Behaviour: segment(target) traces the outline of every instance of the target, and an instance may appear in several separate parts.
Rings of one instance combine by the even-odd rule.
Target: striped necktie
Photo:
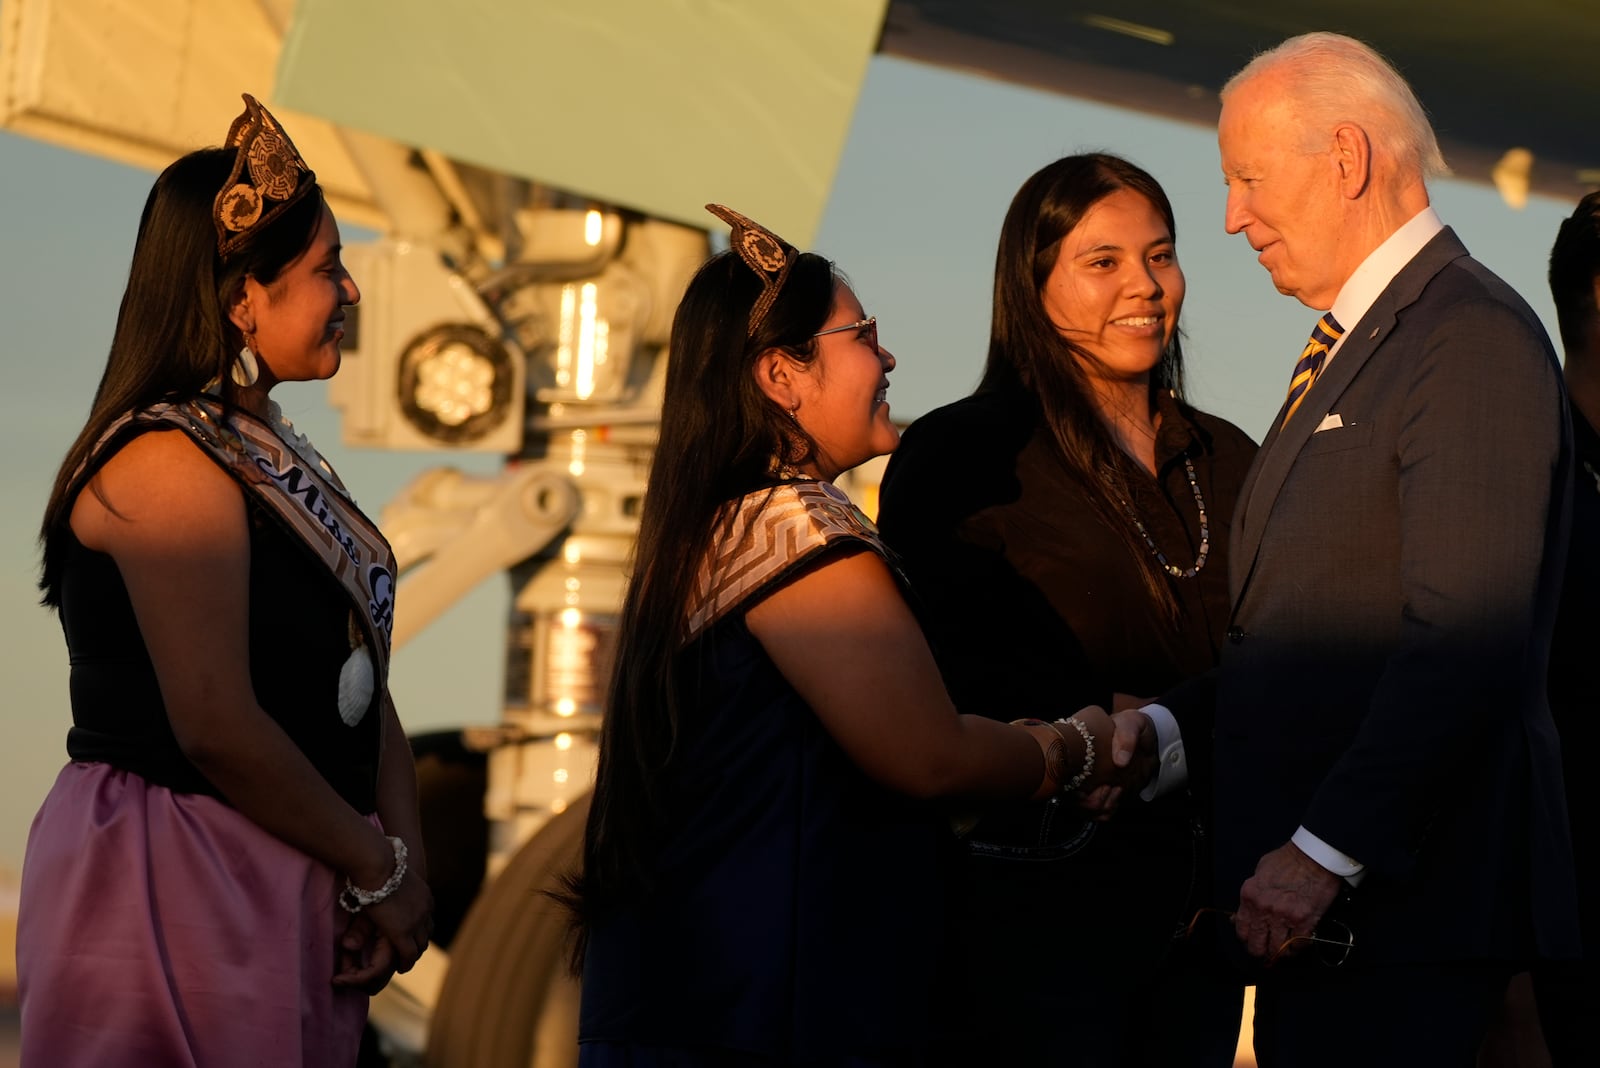
[[[1345,332],[1329,311],[1320,319],[1311,334],[1301,356],[1294,369],[1287,397],[1287,407],[1282,424],[1286,426],[1303,400],[1306,393],[1320,372],[1332,347]]]

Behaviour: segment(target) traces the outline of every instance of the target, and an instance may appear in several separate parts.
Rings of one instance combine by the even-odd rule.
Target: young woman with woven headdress
[[[315,449],[284,420],[268,392],[283,381],[326,379],[339,368],[344,310],[360,296],[340,260],[340,234],[313,175],[272,116],[249,96],[223,147],[192,152],[163,171],[147,200],[109,356],[88,419],[62,463],[42,524],[44,602],[58,611],[69,647],[73,722],[65,767],[35,820],[26,855],[17,935],[23,1063],[30,1066],[309,1065],[345,1068],[355,1062],[369,993],[412,964],[428,943],[432,903],[424,878],[411,757],[386,686],[395,566],[386,543]]]
[[[957,709],[1004,720],[1008,709],[1049,696],[1074,704],[1126,704],[1118,695],[1150,696],[1213,667],[1228,624],[1227,528],[1256,446],[1238,428],[1185,403],[1178,323],[1185,292],[1172,208],[1155,178],[1117,156],[1090,154],[1059,159],[1029,178],[1015,196],[999,235],[989,357],[977,392],[914,422],[887,470],[881,494],[882,531],[924,599],[928,629]],[[1131,790],[1112,819],[1101,823],[1063,799],[991,807],[969,834],[954,893],[958,951],[941,1018],[941,1064],[1231,1066],[1243,987],[1178,937],[1209,883],[1202,805],[1180,795],[1147,801]],[[1040,925],[1033,920],[1039,908],[1097,917],[1093,926]],[[1190,773],[1203,779],[1206,763],[1191,745]],[[1060,1026],[1065,1010],[1095,1026]]]
[[[830,482],[837,474],[897,445],[884,394],[896,359],[878,343],[876,325],[827,259],[797,250],[737,213],[712,207],[733,229],[730,250],[713,257],[692,280],[674,321],[660,441],[649,478],[577,892],[583,981],[581,1056],[584,1065],[902,1064],[922,1057],[931,1029],[927,1003],[943,925],[935,872],[947,824],[927,798],[1043,798],[1107,779],[1112,723],[1100,708],[1049,724],[1075,707],[1052,700],[1014,709],[1017,725],[957,714],[873,525]]]

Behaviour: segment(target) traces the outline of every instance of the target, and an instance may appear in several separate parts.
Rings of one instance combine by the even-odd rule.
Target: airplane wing
[[[695,225],[707,188],[806,245],[820,216],[871,50],[1209,126],[1217,116],[1216,90],[1250,55],[1293,33],[1324,27],[1360,36],[1388,54],[1416,88],[1458,176],[1488,183],[1522,151],[1532,189],[1571,201],[1600,183],[1600,128],[1589,113],[1600,92],[1600,21],[1582,5],[1543,0],[1418,0],[1402,5],[1325,0],[1147,0],[1135,9],[1098,0],[829,0],[756,9],[733,0],[664,5],[654,0],[564,0],[536,5],[470,0],[444,7],[424,0],[152,0],[114,7],[89,0],[6,0],[0,7],[0,126],[136,165],[155,167],[217,136],[246,89],[286,109],[340,216],[381,229],[434,231],[442,214],[473,214],[466,189],[484,186],[483,174],[508,174]],[[427,172],[407,182],[405,163],[422,163]],[[557,149],[581,135],[584,151]]]

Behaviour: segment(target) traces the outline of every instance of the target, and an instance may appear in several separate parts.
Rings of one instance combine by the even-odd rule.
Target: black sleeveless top
[[[381,708],[373,706],[354,728],[344,724],[337,709],[338,675],[349,654],[349,604],[336,580],[247,493],[245,498],[250,526],[249,639],[252,682],[258,703],[282,728],[341,797],[362,813],[374,812]],[[68,755],[75,761],[107,763],[177,792],[204,794],[226,800],[183,755],[168,721],[158,681],[118,567],[111,556],[84,547],[66,524],[53,536],[64,540],[59,612],[69,652],[72,725],[67,738]],[[207,575],[195,574],[192,581],[207,582]]]

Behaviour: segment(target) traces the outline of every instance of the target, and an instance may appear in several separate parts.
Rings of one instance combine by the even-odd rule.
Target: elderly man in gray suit
[[[1288,397],[1261,447],[1233,520],[1232,619],[1218,672],[1130,718],[1146,735],[1155,730],[1163,790],[1213,745],[1218,896],[1247,952],[1273,963],[1258,976],[1254,1041],[1262,1067],[1364,1064],[1472,1065],[1485,1021],[1516,962],[1576,948],[1575,902],[1556,734],[1545,697],[1545,672],[1568,523],[1570,436],[1559,367],[1548,339],[1527,303],[1474,259],[1431,208],[1424,178],[1445,170],[1433,132],[1409,87],[1381,57],[1357,40],[1320,32],[1295,38],[1256,58],[1225,86],[1219,132],[1228,232],[1244,234],[1279,291],[1324,314],[1293,370]]]

